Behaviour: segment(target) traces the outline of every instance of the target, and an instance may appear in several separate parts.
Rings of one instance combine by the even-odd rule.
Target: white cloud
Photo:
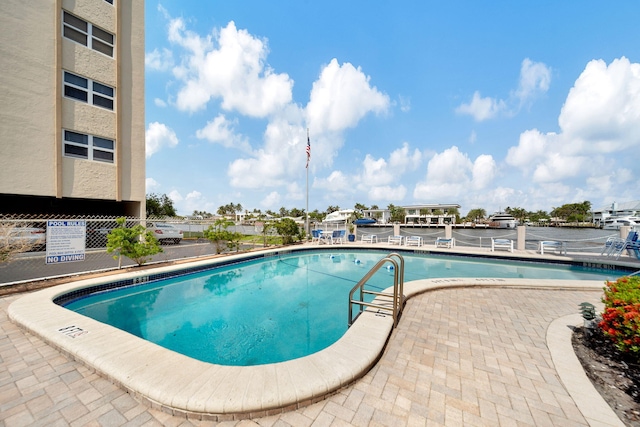
[[[175,147],[179,142],[175,132],[164,124],[156,122],[149,123],[145,136],[146,154],[147,158],[151,156],[165,147]]]
[[[165,48],[161,51],[155,49],[151,52],[145,53],[145,65],[149,70],[162,71],[166,71],[170,69],[174,66],[173,56],[172,52],[168,49]]]
[[[334,132],[340,132],[348,128],[354,127],[368,112],[382,113],[388,110],[390,102],[389,97],[370,85],[370,77],[365,75],[360,68],[355,67],[349,63],[339,65],[335,57],[322,71],[319,78],[313,85],[306,111],[309,127],[317,133]]]
[[[411,101],[410,97],[406,97],[399,94],[398,99],[399,104],[401,112],[409,112],[411,109]]]
[[[473,96],[471,102],[467,104],[464,103],[457,107],[455,111],[459,114],[465,114],[470,115],[478,122],[486,120],[494,117],[506,109],[506,105],[504,101],[488,97],[482,98],[479,92],[475,91]]]
[[[427,164],[426,180],[417,183],[413,193],[414,199],[426,202],[440,202],[444,200],[461,199],[469,192],[469,188],[481,190],[489,187],[497,172],[497,166],[491,155],[480,155],[475,161],[471,161],[467,154],[460,152],[458,147],[454,146],[433,156]]]
[[[520,169],[523,175],[530,178],[534,183],[558,183],[570,179],[579,179],[600,196],[611,190],[611,173],[617,170],[629,170],[621,166],[629,156],[636,156],[640,141],[637,137],[640,133],[640,64],[634,63],[623,57],[615,60],[609,66],[602,60],[590,61],[576,81],[568,95],[559,117],[560,133],[542,133],[535,129],[523,132],[517,146],[509,148],[506,163]],[[621,155],[616,160],[612,157]]]
[[[521,68],[519,85],[514,95],[523,103],[535,96],[542,93],[546,93],[550,87],[551,77],[551,69],[542,62],[532,62],[529,58],[525,58],[522,63]]]
[[[214,143],[218,143],[225,147],[238,149],[247,152],[252,152],[251,147],[246,139],[241,135],[235,133],[234,126],[237,125],[237,120],[230,121],[226,119],[225,115],[220,114],[212,121],[208,122],[205,127],[196,131],[197,138],[207,140]]]
[[[202,109],[213,98],[221,98],[221,108],[230,111],[235,110],[244,115],[255,117],[265,117],[279,110],[291,102],[293,82],[287,74],[277,74],[265,63],[268,52],[266,40],[254,37],[245,30],[238,30],[233,21],[212,36],[203,38],[192,32],[185,29],[185,23],[180,19],[172,19],[169,28],[169,40],[184,48],[187,52],[182,64],[174,69],[174,75],[184,83],[177,96],[176,103],[179,109],[187,111],[196,111]]]
[[[268,194],[268,195],[264,197],[260,203],[262,207],[273,210],[281,205],[281,199],[280,195],[277,191],[273,191]]]
[[[161,107],[163,108],[167,106],[167,103],[163,100],[159,98],[154,98],[154,104],[159,107]]]
[[[155,179],[148,177],[150,178],[146,178],[145,183],[146,193],[150,193],[160,187],[160,185]]]
[[[531,61],[529,58],[525,58],[521,65],[519,81],[517,89],[511,93],[510,99],[505,100],[489,97],[482,97],[479,91],[475,91],[470,102],[462,104],[455,109],[455,113],[470,115],[478,122],[494,118],[501,114],[508,115],[513,115],[520,109],[522,105],[539,95],[547,92],[550,86],[551,80],[551,69],[543,63]]]
[[[403,185],[399,185],[397,186],[378,186],[370,188],[367,194],[370,200],[376,201],[401,202],[405,198],[407,191],[406,187]]]

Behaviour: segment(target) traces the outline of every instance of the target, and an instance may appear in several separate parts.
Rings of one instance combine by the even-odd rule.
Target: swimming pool
[[[164,411],[198,419],[221,421],[266,416],[317,402],[351,384],[366,374],[381,356],[393,329],[393,318],[373,312],[364,312],[339,340],[322,350],[306,356],[278,363],[249,366],[227,366],[203,362],[167,349],[116,328],[64,308],[59,303],[69,302],[92,293],[210,269],[214,266],[307,253],[317,253],[317,247],[302,246],[294,249],[283,248],[229,256],[212,260],[199,260],[177,265],[141,268],[108,276],[88,278],[44,289],[24,295],[9,306],[8,315],[12,321],[68,356],[79,361],[137,397]],[[426,292],[453,287],[487,287],[562,290],[587,290],[602,293],[603,276],[617,277],[618,273],[627,274],[635,270],[613,261],[577,260],[547,256],[544,261],[560,263],[569,270],[567,278],[559,280],[521,278],[516,266],[513,279],[473,276],[475,268],[471,265],[465,272],[472,277],[442,277],[433,279],[408,277],[403,290],[410,305],[413,296]],[[440,256],[438,260],[442,270],[453,269],[450,257]],[[470,262],[494,262],[489,258],[472,258],[478,255],[470,251]],[[327,247],[322,255],[328,260],[335,247]],[[592,279],[580,278],[575,274],[596,273]],[[584,271],[578,272],[570,263],[584,265]],[[526,253],[521,258],[525,259],[542,257]],[[346,268],[350,263],[341,260],[335,264]],[[421,250],[414,250],[402,254],[428,252]],[[385,254],[401,248],[389,247]],[[545,270],[544,265],[532,264]],[[351,249],[357,245],[344,245]]]
[[[88,294],[63,304],[69,309],[195,359],[220,365],[247,366],[280,362],[306,356],[326,348],[339,339],[347,330],[347,305],[349,291],[388,251],[329,251],[299,252],[257,259],[181,276],[162,279],[140,285]],[[405,257],[405,280],[453,277],[605,280],[612,277],[612,271],[588,271],[582,267],[442,256],[408,253]],[[380,291],[393,284],[392,272],[382,269],[368,281],[369,288]]]

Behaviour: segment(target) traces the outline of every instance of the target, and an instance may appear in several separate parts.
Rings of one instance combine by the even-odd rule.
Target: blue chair
[[[331,238],[331,243],[333,244],[340,243],[340,244],[344,243],[344,237],[346,234],[346,230],[334,230],[332,235]]]
[[[311,230],[312,237],[311,242],[313,243],[314,241],[319,243],[321,236],[322,230],[314,229],[315,230]]]
[[[617,260],[626,248],[631,250],[629,252],[631,256],[635,256],[634,248],[638,242],[638,232],[634,231],[630,231],[627,236],[626,240],[619,239],[615,242],[612,250],[611,251],[611,256],[615,255]]]

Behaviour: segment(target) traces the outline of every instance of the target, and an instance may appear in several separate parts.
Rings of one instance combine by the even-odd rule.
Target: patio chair
[[[606,241],[605,242],[600,255],[603,255],[608,256],[609,254],[612,250],[616,241],[621,240],[620,238],[616,237],[608,237]]]
[[[311,231],[312,237],[311,241],[313,244],[314,240],[316,243],[319,243],[321,236],[322,230],[314,229],[312,230]]]
[[[509,239],[493,238],[491,238],[491,250],[492,252],[496,250],[497,249],[505,249],[512,253],[513,253],[514,249],[513,248],[513,240]]]
[[[346,234],[346,230],[334,230],[331,237],[331,243],[334,244],[340,243],[340,244],[344,243],[344,238]]]
[[[367,235],[368,234],[363,234],[361,237],[361,242],[364,243],[372,243],[370,244],[376,243],[378,242],[377,237],[378,236],[373,234]]]
[[[455,238],[449,238],[437,237],[435,243],[435,247],[438,248],[438,247],[453,248],[455,245]]]
[[[414,246],[421,247],[422,245],[422,237],[420,236],[407,236],[405,239],[405,246]]]
[[[625,240],[620,239],[615,242],[614,246],[610,252],[611,256],[615,256],[617,260],[626,248],[631,250],[629,252],[631,256],[635,256],[634,249],[638,241],[638,232],[634,231],[630,231],[627,236]]]

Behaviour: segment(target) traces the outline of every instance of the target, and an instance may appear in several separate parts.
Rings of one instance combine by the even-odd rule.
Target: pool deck
[[[8,317],[9,305],[24,297],[21,293],[0,298],[0,420],[2,427],[32,425],[115,425],[140,426],[167,425],[261,425],[266,426],[337,425],[623,425],[591,385],[572,351],[569,326],[582,323],[576,306],[585,300],[598,305],[603,283],[588,281],[551,281],[471,279],[443,279],[408,282],[404,289],[409,298],[399,324],[386,341],[388,318],[359,319],[360,330],[352,328],[349,338],[307,366],[347,382],[345,387],[324,380],[317,391],[307,367],[299,365],[285,369],[290,382],[282,383],[277,396],[266,391],[271,378],[247,369],[244,374],[232,369],[212,388],[216,367],[197,375],[176,389],[175,383],[199,368],[188,361],[163,358],[155,361],[150,352],[142,362],[123,349],[130,345],[118,334],[114,343],[99,333],[100,326],[91,324],[89,333],[72,339],[55,331],[69,319],[52,318],[47,307],[29,299],[12,307],[12,316],[38,315],[50,331],[47,342],[13,324]],[[196,411],[181,411],[163,403],[167,383],[174,400],[197,406],[210,404],[195,396],[200,392],[242,415],[206,417]],[[311,397],[277,410],[258,410],[246,413],[243,402],[271,400],[302,393],[307,389]],[[248,372],[250,386],[241,390],[242,400],[227,399]],[[75,360],[93,359],[103,354],[117,355],[115,359],[99,361],[95,369]],[[62,343],[94,339],[91,346],[72,349]],[[132,377],[146,392],[118,387]],[[163,369],[160,378],[141,368],[153,364]],[[48,297],[62,292],[64,285],[44,290]],[[378,347],[385,348],[378,362],[379,350],[372,355],[365,350]],[[532,253],[514,253],[525,258],[541,257]],[[474,252],[457,247],[456,252]],[[40,326],[26,325],[36,331]]]

